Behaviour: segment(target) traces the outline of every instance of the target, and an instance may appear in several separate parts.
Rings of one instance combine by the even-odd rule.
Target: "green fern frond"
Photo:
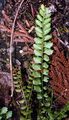
[[[62,119],[67,117],[66,111],[67,112],[69,112],[69,102],[59,111],[55,113],[57,114],[54,114],[54,120],[62,120]]]
[[[31,76],[33,79],[33,83],[34,89],[37,93],[37,98],[39,99],[43,99],[44,96],[47,96],[43,94],[44,92],[44,84],[48,82],[49,78],[48,74],[49,72],[49,64],[50,60],[49,56],[53,53],[53,50],[50,48],[54,45],[53,44],[50,40],[52,37],[51,33],[50,35],[51,27],[51,15],[48,11],[48,7],[47,9],[44,5],[41,5],[41,7],[37,16],[36,23],[35,32],[36,30],[36,36],[34,46],[33,44],[34,50],[34,58],[33,56],[34,63],[32,65],[32,71]]]
[[[36,25],[35,30],[36,34],[36,38],[34,40],[35,42],[33,46],[34,50],[34,54],[32,68],[30,76],[31,80],[32,78],[33,84],[33,88],[35,92],[36,90],[37,95],[37,99],[39,100],[41,108],[40,108],[44,115],[46,112],[46,108],[50,106],[50,99],[47,93],[46,86],[49,80],[49,69],[50,59],[49,57],[53,52],[52,48],[53,44],[50,39],[52,38],[52,35],[50,34],[51,30],[51,13],[49,13],[48,8],[47,8],[43,5],[42,4],[40,8],[35,23]],[[41,118],[41,120],[43,119],[44,120],[44,118]],[[40,116],[38,119],[39,120]],[[46,120],[46,117],[45,118]]]
[[[13,75],[14,81],[14,85],[16,93],[20,96],[21,94],[20,100],[19,98],[16,102],[18,103],[20,110],[20,115],[21,113],[20,117],[20,120],[31,120],[31,105],[29,104],[30,100],[30,94],[29,96],[30,88],[26,88],[26,86],[23,86],[21,75],[21,71],[19,70],[15,72],[17,73],[15,74],[14,72]]]

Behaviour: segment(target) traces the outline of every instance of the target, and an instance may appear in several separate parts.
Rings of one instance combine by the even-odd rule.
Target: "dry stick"
[[[13,97],[13,92],[14,88],[13,83],[13,76],[12,69],[13,71],[12,62],[12,53],[11,49],[13,46],[13,37],[15,25],[18,14],[21,7],[24,1],[25,0],[21,0],[20,4],[19,5],[16,13],[15,16],[12,26],[11,34],[10,47],[10,68],[11,80],[11,97]]]

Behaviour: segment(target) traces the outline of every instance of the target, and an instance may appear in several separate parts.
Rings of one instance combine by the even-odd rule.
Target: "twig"
[[[19,31],[25,33],[27,35],[28,35],[27,31],[23,28],[20,22],[17,22],[17,24],[20,29]]]
[[[16,12],[14,20],[12,26],[11,34],[10,47],[10,68],[11,80],[11,97],[13,97],[13,89],[14,91],[13,82],[13,76],[12,69],[13,71],[12,66],[12,55],[11,48],[13,45],[13,37],[15,25],[18,14],[21,7],[24,1],[25,0],[21,0],[21,1]]]

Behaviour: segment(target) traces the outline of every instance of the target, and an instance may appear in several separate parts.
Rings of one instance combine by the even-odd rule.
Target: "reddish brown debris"
[[[35,11],[32,4],[30,5],[31,9],[31,13],[34,18],[35,16]]]
[[[54,44],[54,51],[55,51],[52,57],[52,60],[50,70],[50,75],[51,79],[50,83],[54,93],[55,98],[56,96],[55,102],[57,102],[62,105],[63,105],[69,101],[69,59],[65,58],[64,52],[58,48],[57,44],[58,45],[57,43],[55,46]]]
[[[22,22],[17,21],[17,23],[18,29],[15,29],[14,34],[14,41],[16,42],[28,42],[33,43],[34,42],[33,37],[31,37],[28,32],[29,31],[26,31],[22,24],[20,23]],[[10,37],[11,31],[12,28],[10,26],[10,28],[4,24],[0,23],[0,30],[4,32],[7,32]],[[11,22],[13,22],[5,12],[3,9],[2,14],[5,20],[8,24]],[[16,38],[16,37],[22,37],[17,39]],[[21,40],[22,41],[20,41],[20,40]]]

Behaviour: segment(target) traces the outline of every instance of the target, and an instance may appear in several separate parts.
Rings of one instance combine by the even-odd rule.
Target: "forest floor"
[[[69,56],[69,2],[66,0],[24,0],[24,1],[18,13],[18,9],[20,2],[20,0],[0,0],[0,38],[0,83],[2,86],[0,94],[0,106],[6,105],[7,106],[11,103],[10,92],[9,90],[9,94],[8,96],[8,91],[10,88],[10,51],[13,53],[12,56],[13,70],[15,67],[16,66],[21,67],[22,73],[23,78],[24,76],[24,80],[27,80],[29,70],[28,72],[28,70],[30,61],[32,60],[33,50],[33,46],[35,34],[35,19],[38,12],[39,6],[42,4],[44,4],[49,7],[51,6],[52,16],[52,32],[56,39],[58,39],[58,46],[61,45],[61,47],[59,47],[64,53],[66,58],[68,58]],[[13,45],[10,50],[10,42],[11,40]],[[14,113],[16,113],[15,106],[14,104],[12,109],[14,109]],[[8,77],[9,83],[7,80]],[[68,119],[65,120],[69,120],[69,117]],[[13,20],[17,19],[16,20],[16,21]],[[60,107],[60,105],[57,106]],[[6,93],[5,91],[6,89]],[[15,118],[14,120],[16,120]]]

